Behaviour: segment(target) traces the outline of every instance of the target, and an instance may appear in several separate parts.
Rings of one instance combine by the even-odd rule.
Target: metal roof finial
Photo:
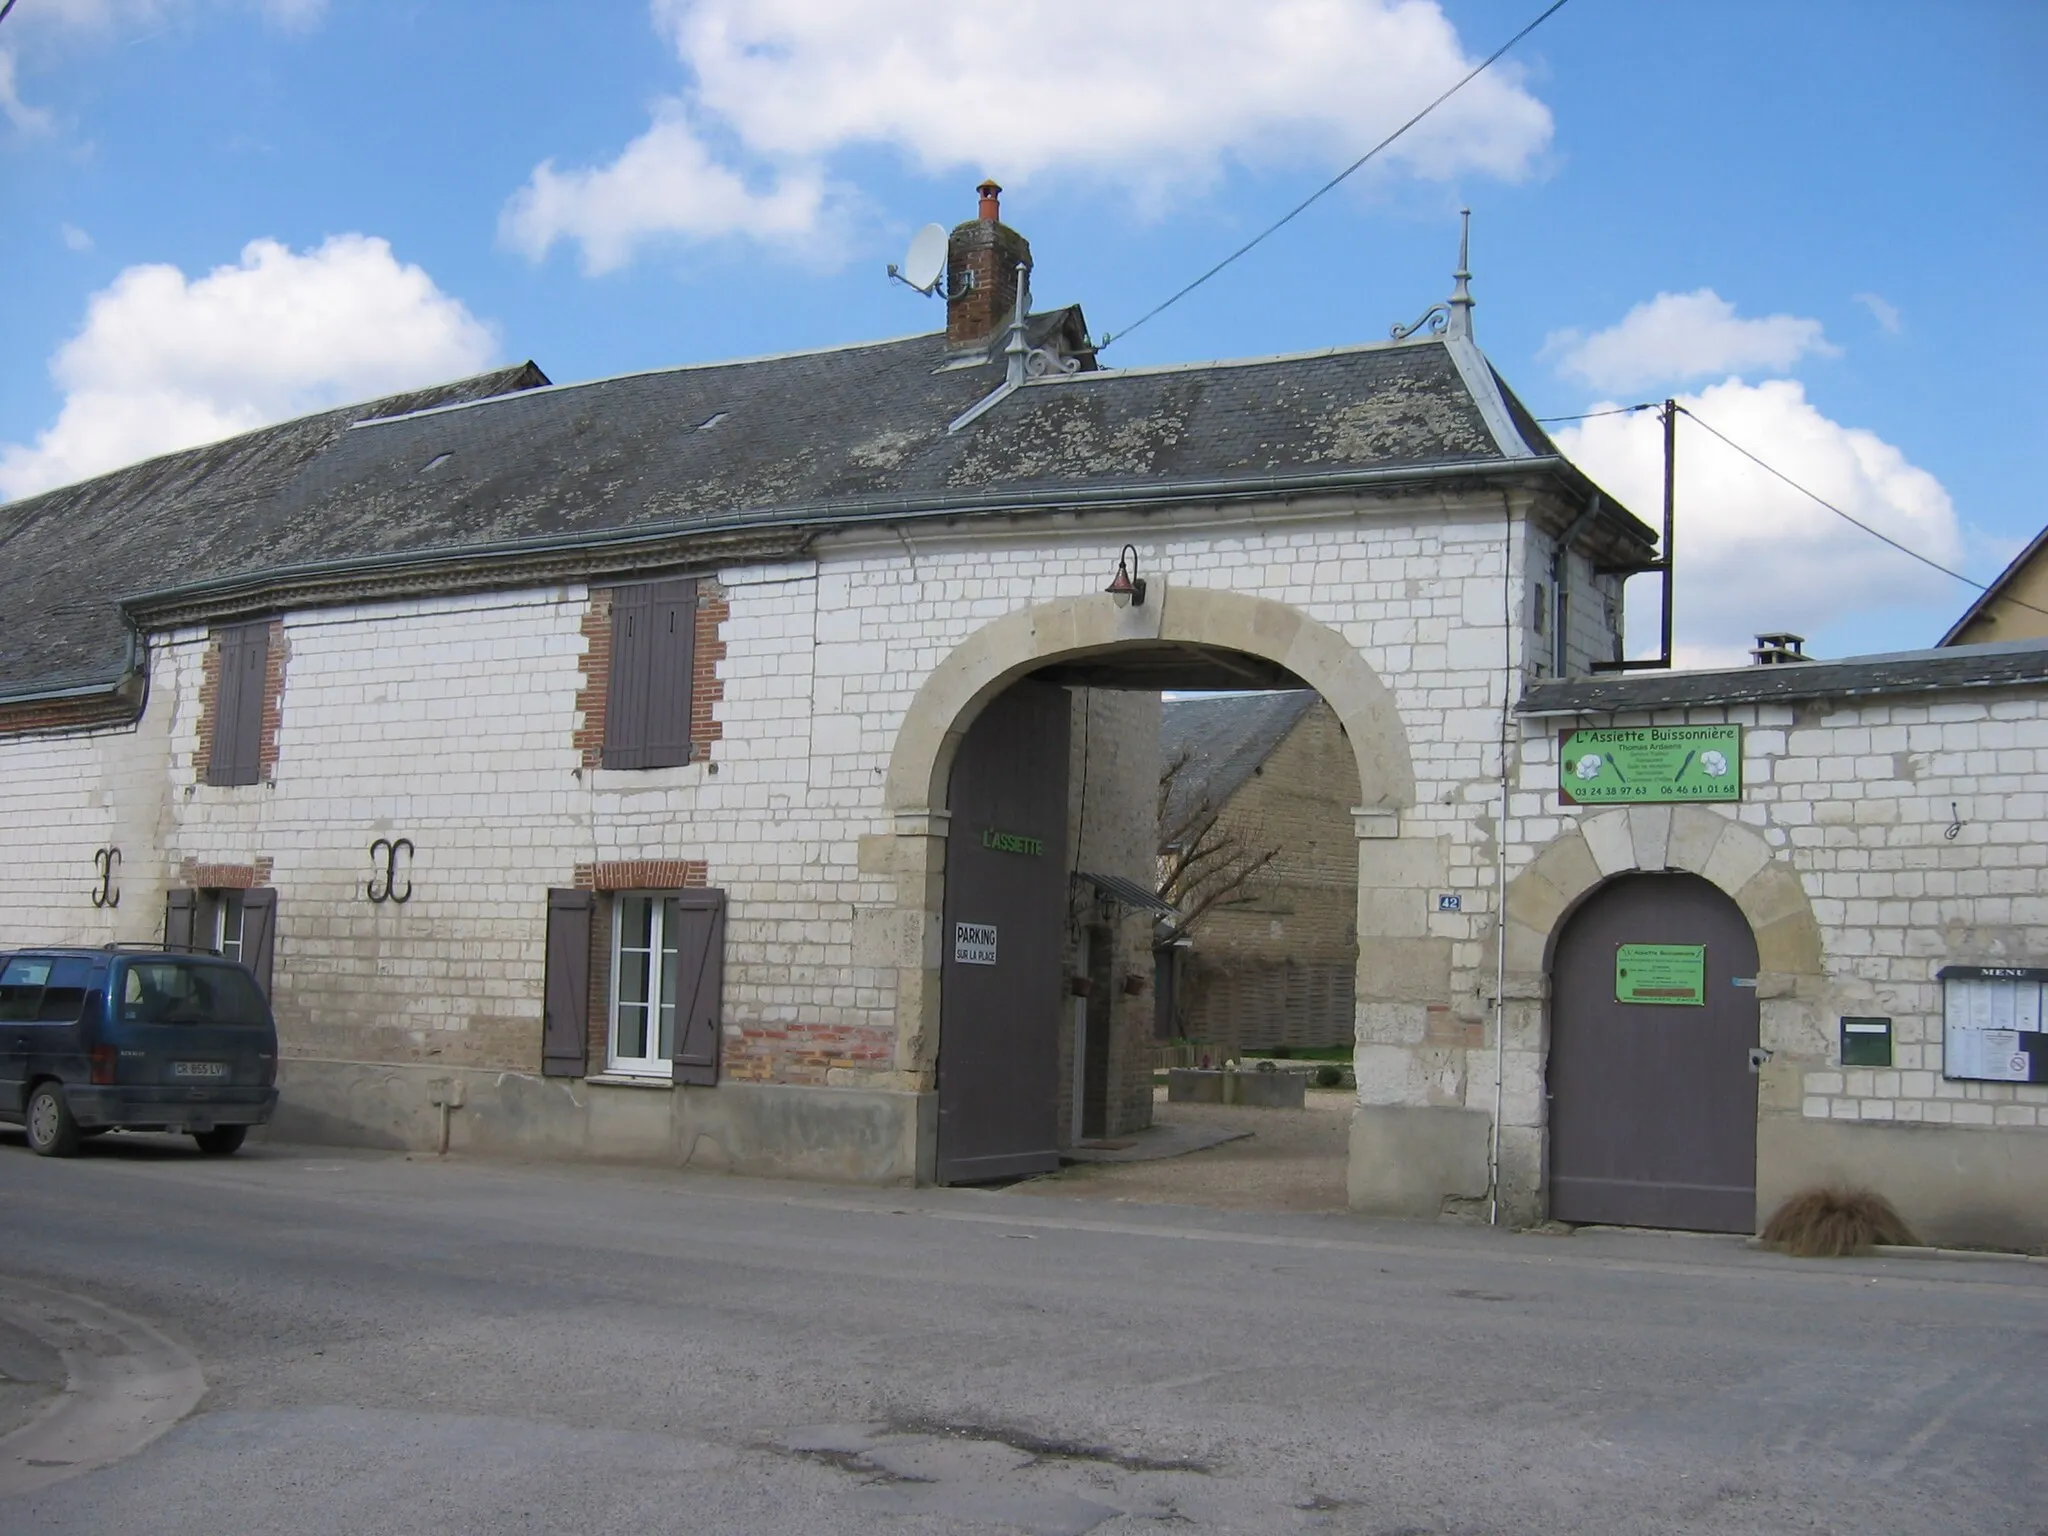
[[[1004,349],[1006,356],[1006,381],[1012,385],[1021,385],[1027,377],[1027,358],[1030,350],[1027,339],[1027,321],[1029,301],[1029,267],[1020,261],[1016,266],[1015,306],[1008,339]]]
[[[1475,304],[1470,292],[1469,249],[1469,231],[1471,210],[1465,207],[1461,212],[1461,226],[1460,249],[1457,269],[1454,273],[1454,291],[1448,302],[1450,314],[1448,329],[1449,334],[1469,339],[1473,336],[1472,310]]]

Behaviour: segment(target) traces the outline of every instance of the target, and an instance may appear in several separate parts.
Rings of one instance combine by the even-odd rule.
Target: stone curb
[[[1930,1246],[1878,1245],[1869,1253],[1855,1257],[1980,1262],[2021,1263],[2048,1265],[2048,1255],[2037,1255],[1991,1250],[1958,1249]],[[1745,1246],[1755,1251],[1776,1252],[1775,1248],[1756,1237],[1745,1238]]]
[[[25,1281],[0,1278],[0,1317],[59,1352],[67,1372],[67,1384],[34,1419],[0,1440],[0,1498],[23,1494],[128,1457],[170,1429],[198,1404],[206,1389],[198,1360],[148,1324],[96,1302]]]

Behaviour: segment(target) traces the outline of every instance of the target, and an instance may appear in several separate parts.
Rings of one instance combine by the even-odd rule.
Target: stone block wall
[[[1155,820],[1160,703],[1158,693],[1101,689],[1075,689],[1070,730],[1068,860],[1071,870],[1118,875],[1150,890],[1156,880]],[[1098,991],[1085,1002],[1093,1024],[1108,1029],[1107,1062],[1102,1084],[1099,1135],[1118,1136],[1152,1123],[1153,1023],[1151,913],[1098,902],[1083,884],[1072,892],[1066,963],[1068,975],[1092,974]],[[1074,1083],[1075,999],[1067,998],[1060,1033],[1060,1081],[1066,1094]],[[1101,926],[1111,937],[1107,954],[1091,951],[1085,973],[1080,963],[1078,939],[1082,925]],[[1059,1117],[1063,1135],[1072,1134],[1071,1105]],[[1124,990],[1125,977],[1138,977],[1142,992]]]
[[[1319,700],[1223,808],[1218,827],[1251,856],[1277,849],[1277,855],[1234,898],[1207,911],[1194,928],[1194,943],[1187,957],[1182,1001],[1188,1038],[1220,1046],[1230,1056],[1242,1045],[1349,1046],[1355,1031],[1353,989],[1359,931],[1358,842],[1352,810],[1361,802],[1356,755],[1332,709]]]
[[[1361,1085],[1369,1103],[1464,1103],[1466,986],[1484,972],[1501,720],[1522,663],[1526,573],[1497,498],[1465,504],[1329,499],[1262,511],[1193,506],[1144,518],[852,531],[820,537],[815,560],[719,569],[700,608],[699,667],[709,667],[707,755],[679,768],[614,772],[587,760],[600,628],[584,586],[361,603],[286,614],[271,781],[227,788],[201,783],[199,714],[208,633],[193,627],[151,637],[149,704],[138,725],[79,734],[0,736],[0,773],[13,813],[0,826],[0,855],[17,874],[0,897],[0,942],[152,938],[161,931],[164,888],[192,865],[270,866],[279,897],[276,978],[287,1053],[302,1059],[434,1064],[509,1072],[538,1071],[546,891],[576,884],[579,867],[651,861],[694,865],[729,896],[725,1051],[732,1075],[826,1087],[923,1091],[936,1041],[904,998],[937,971],[933,895],[943,874],[943,819],[891,782],[906,730],[949,729],[911,718],[922,689],[993,633],[1030,635],[1031,656],[1081,644],[1077,614],[1114,613],[1100,590],[1129,540],[1154,584],[1147,607],[1102,620],[1105,634],[1161,622],[1206,592],[1262,602],[1248,629],[1190,630],[1193,640],[1242,646],[1316,676],[1353,678],[1332,707],[1386,723],[1357,737],[1361,917],[1375,991],[1359,1005]],[[408,902],[370,902],[374,840],[411,840]],[[1148,789],[1114,856],[1150,872],[1152,741],[1141,752]],[[123,906],[107,913],[90,906],[94,849],[123,848]],[[1150,977],[1138,920],[1119,934],[1119,969]],[[1437,890],[1466,892],[1462,914],[1436,914]],[[1132,1070],[1128,1112],[1142,1113]]]
[[[1745,727],[1744,796],[1740,804],[1602,809],[1561,807],[1556,794],[1555,720],[1529,722],[1511,805],[1507,1130],[1533,1183],[1542,1122],[1543,974],[1550,942],[1576,896],[1609,875],[1636,868],[1693,870],[1730,893],[1759,940],[1762,1044],[1775,1053],[1759,1077],[1759,1114],[1778,1120],[2048,1134],[2048,1086],[1955,1081],[1943,1077],[1943,965],[2048,965],[2048,695],[2036,688],[1688,709],[1599,721],[1619,725],[1739,723]],[[1843,1016],[1886,1016],[1894,1022],[1893,1068],[1843,1068],[1838,1023]],[[1474,1072],[1474,1099],[1491,1088],[1491,1075]]]

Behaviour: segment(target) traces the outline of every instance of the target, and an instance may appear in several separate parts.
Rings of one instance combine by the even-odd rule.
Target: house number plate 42
[[[957,922],[955,927],[954,958],[957,963],[994,966],[997,962],[998,929],[996,925],[964,922]]]

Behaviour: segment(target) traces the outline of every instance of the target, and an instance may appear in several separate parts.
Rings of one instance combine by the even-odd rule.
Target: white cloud
[[[1333,170],[1413,114],[1475,63],[1435,0],[1035,0],[937,6],[918,0],[653,0],[655,18],[692,80],[685,97],[660,107],[654,126],[605,169],[563,173],[544,165],[507,211],[507,237],[531,253],[562,239],[581,242],[594,265],[616,264],[638,240],[656,234],[781,236],[818,186],[838,153],[863,145],[894,151],[925,172],[988,173],[1009,184],[1055,170],[1097,178],[1155,204],[1172,188],[1199,187],[1233,165]],[[1502,64],[1480,77],[1387,153],[1389,167],[1438,180],[1472,172],[1514,179],[1530,174],[1551,138],[1551,113],[1523,88],[1517,68]],[[765,190],[734,196],[739,164],[758,169]],[[731,144],[728,164],[708,145]]]
[[[55,422],[30,445],[0,446],[0,495],[18,497],[173,449],[210,441],[299,414],[471,373],[489,364],[495,338],[459,301],[441,292],[421,267],[399,263],[383,239],[348,233],[301,255],[272,240],[253,240],[238,261],[192,281],[172,265],[131,266],[91,299],[81,329],[52,357],[49,369],[66,396]]]
[[[1902,315],[1899,309],[1875,293],[1864,292],[1853,295],[1854,301],[1865,308],[1884,332],[1890,335],[1899,335],[1902,330]]]
[[[60,237],[67,250],[77,253],[91,252],[96,244],[91,235],[83,229],[66,222],[60,225]]]
[[[1863,533],[1763,471],[1681,415],[1678,428],[1676,632],[1681,665],[1732,665],[1745,661],[1755,633],[1785,629],[1815,638],[1843,620],[1881,618],[1901,609],[1960,607],[1968,594],[1959,585]],[[1909,463],[1900,450],[1866,430],[1843,426],[1815,410],[1797,380],[1728,381],[1680,398],[1681,405],[1794,480],[1902,544],[1955,569],[1963,558],[1963,536],[1949,496],[1935,477]],[[1661,518],[1662,434],[1654,412],[1588,419],[1556,434],[1566,454],[1648,522]],[[1654,654],[1659,620],[1655,578],[1639,576],[1629,585],[1631,655]],[[1912,648],[1933,642],[1925,621],[1916,613],[1910,626],[1901,620],[1887,648]]]
[[[738,173],[715,162],[688,123],[679,104],[665,104],[654,126],[632,143],[609,167],[557,172],[551,162],[542,164],[504,210],[500,226],[505,239],[537,260],[565,233],[581,242],[585,269],[600,273],[626,264],[639,240],[659,233],[702,239],[738,234],[767,239],[800,234],[817,226],[826,196],[816,171],[797,169],[758,189]]]
[[[1686,294],[1659,293],[1654,299],[1634,306],[1618,324],[1587,336],[1576,330],[1555,331],[1546,340],[1542,355],[1556,360],[1560,373],[1579,376],[1601,390],[1632,391],[1649,385],[1757,369],[1781,373],[1807,355],[1838,356],[1840,351],[1826,340],[1821,321],[1784,314],[1752,319],[1739,318],[1732,304],[1705,288]]]

